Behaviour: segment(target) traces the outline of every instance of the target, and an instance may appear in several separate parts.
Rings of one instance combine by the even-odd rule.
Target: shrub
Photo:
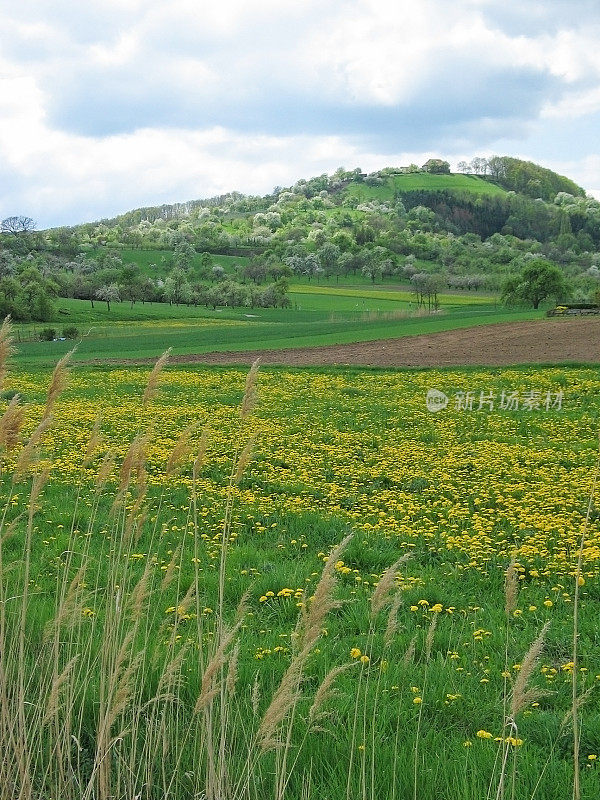
[[[53,341],[56,337],[56,329],[48,327],[42,329],[39,334],[40,341]]]
[[[73,325],[68,326],[64,326],[62,332],[62,336],[66,339],[76,339],[79,334],[78,328]]]

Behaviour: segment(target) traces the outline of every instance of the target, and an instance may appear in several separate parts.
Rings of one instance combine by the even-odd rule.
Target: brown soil
[[[431,367],[471,365],[505,365],[529,363],[559,363],[563,362],[600,363],[600,318],[570,318],[494,324],[437,333],[358,343],[289,349],[180,355],[170,358],[171,363],[248,364],[260,357],[262,363],[294,366],[323,365],[341,365]]]
[[[600,317],[529,321],[495,324],[422,335],[349,344],[294,348],[279,350],[231,351],[171,356],[170,363],[183,364],[248,365],[259,357],[262,365],[308,366],[331,365],[397,367],[444,367],[469,365],[496,366],[543,363],[554,364],[569,362],[600,364]],[[97,359],[87,363],[100,364],[134,364],[153,363],[156,359]]]

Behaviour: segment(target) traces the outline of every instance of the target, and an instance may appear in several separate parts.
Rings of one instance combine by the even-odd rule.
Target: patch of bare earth
[[[600,363],[600,317],[549,319],[487,325],[428,334],[358,343],[287,349],[178,355],[171,358],[171,363],[236,364],[247,365],[259,357],[262,364],[297,366],[341,365],[397,367],[441,367],[471,365],[496,366],[530,363],[562,363],[567,362]]]

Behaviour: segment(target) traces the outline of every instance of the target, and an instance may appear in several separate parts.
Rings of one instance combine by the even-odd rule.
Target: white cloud
[[[200,4],[195,0],[89,0],[85,3],[68,0],[24,0],[0,12],[0,164],[5,188],[0,185],[0,213],[24,212],[49,222],[80,221],[92,215],[109,215],[136,205],[179,200],[232,190],[261,191],[343,165],[374,169],[390,163],[422,162],[431,154],[459,160],[455,153],[489,154],[510,135],[537,159],[533,131],[543,137],[549,152],[553,125],[536,125],[541,120],[559,121],[579,115],[582,126],[600,107],[599,17],[585,18],[586,1],[518,3],[514,0],[396,0],[283,0],[226,0]],[[600,185],[600,174],[593,157],[582,149],[572,154],[574,178],[585,185]]]

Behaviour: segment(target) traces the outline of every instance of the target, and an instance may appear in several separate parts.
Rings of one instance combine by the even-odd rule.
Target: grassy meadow
[[[349,194],[359,197],[362,201],[374,198],[384,201],[393,199],[395,194],[399,192],[444,190],[454,192],[466,192],[477,195],[500,196],[506,194],[505,190],[499,186],[474,175],[417,173],[409,173],[391,176],[383,186],[370,186],[363,183],[351,183],[347,190]]]
[[[600,791],[600,662],[597,621],[600,563],[600,525],[591,498],[596,464],[600,379],[591,367],[438,370],[266,369],[249,374],[234,368],[72,368],[32,368],[24,358],[5,379],[1,413],[3,512],[0,545],[0,700],[0,798],[206,798],[212,800],[395,798],[540,798],[575,797],[595,799]],[[426,410],[425,397],[432,387],[449,395],[449,406],[435,414]],[[473,409],[457,408],[459,392],[472,392]],[[520,407],[499,407],[512,392]]]

